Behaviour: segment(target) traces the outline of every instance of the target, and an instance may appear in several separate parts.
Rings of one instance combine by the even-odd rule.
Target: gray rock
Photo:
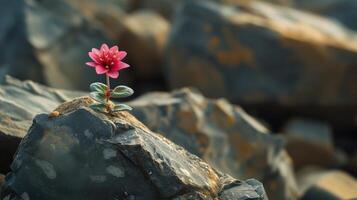
[[[357,196],[357,180],[353,177],[343,171],[333,170],[309,169],[302,169],[298,174],[299,180],[299,186],[301,190],[302,196],[301,200],[310,200],[319,199],[334,200],[355,199]]]
[[[120,45],[128,52],[132,52],[128,56],[128,62],[135,67],[134,73],[140,78],[155,77],[163,77],[162,68],[162,60],[164,52],[164,47],[170,31],[170,23],[164,18],[153,11],[147,10],[140,10],[126,16],[125,18],[121,19],[123,24],[123,30],[118,36],[117,40],[120,41]]]
[[[308,0],[296,0],[291,4],[295,7],[317,13],[336,20],[342,23],[348,27],[354,30],[357,30],[357,21],[356,23],[357,16],[356,12],[355,12],[357,8],[357,2],[353,0],[316,0],[312,1]]]
[[[175,17],[167,50],[166,63],[165,67],[167,79],[173,89],[185,86],[194,86],[210,97],[226,97],[234,102],[240,102],[254,104],[270,103],[274,105],[289,106],[305,106],[309,105],[324,106],[330,110],[335,106],[355,105],[357,98],[355,91],[356,80],[357,50],[357,35],[339,24],[327,19],[293,9],[276,6],[263,2],[255,1],[245,4],[238,4],[234,7],[224,6],[209,2],[201,1],[194,1],[183,6]]]
[[[5,176],[2,174],[0,174],[0,195],[1,193],[3,183],[4,185],[5,180]]]
[[[82,96],[83,92],[69,91],[49,88],[30,81],[26,81],[22,82],[16,79],[7,76],[0,86],[0,165],[0,173],[5,173],[9,171],[10,162],[12,162],[13,156],[21,140],[26,134],[32,123],[32,119],[36,114],[46,112],[46,113],[50,112],[60,104],[73,98],[73,97]]]
[[[317,165],[323,167],[335,167],[340,164],[338,160],[335,148],[333,142],[333,138],[332,131],[331,127],[327,124],[319,121],[313,120],[294,119],[288,122],[283,131],[287,139],[287,150],[289,154],[292,158],[294,162],[294,167],[298,168],[303,167],[307,165]],[[305,152],[309,152],[308,154]]]
[[[23,79],[27,78],[35,80],[39,82],[43,82],[44,78],[40,64],[37,60],[32,48],[30,44],[26,39],[26,32],[24,19],[24,15],[23,11],[25,6],[23,0],[16,1],[6,0],[0,0],[0,4],[5,6],[1,6],[0,11],[0,48],[4,50],[0,57],[0,78],[7,74]]]
[[[46,83],[51,86],[70,89],[78,89],[87,90],[89,84],[99,78],[94,71],[85,66],[85,62],[90,60],[87,53],[94,47],[98,47],[101,43],[110,41],[104,32],[94,25],[90,25],[88,21],[73,7],[69,4],[62,0],[43,1],[31,0],[26,0],[25,9],[25,20],[27,31],[27,39],[33,47],[37,58],[42,65]],[[79,82],[78,77],[82,77]]]
[[[50,199],[86,200],[97,199],[174,199],[189,193],[199,193],[214,199],[221,195],[221,200],[233,195],[237,199],[267,199],[262,185],[254,180],[242,182],[236,180],[215,170],[200,159],[158,134],[151,131],[127,112],[122,112],[112,115],[97,113],[87,107],[93,102],[90,98],[84,97],[62,104],[56,110],[62,115],[52,118],[45,114],[37,115],[34,119],[28,134],[22,141],[11,167],[11,172],[7,177],[0,198],[45,200]],[[197,198],[181,198],[185,199],[199,199]],[[72,184],[67,184],[70,179]]]
[[[0,48],[5,49],[4,53],[0,55],[0,76],[8,74],[21,79],[31,79],[57,88],[76,89],[87,90],[90,83],[101,79],[94,71],[85,65],[85,62],[89,61],[88,52],[94,47],[98,47],[105,42],[111,45],[115,41],[112,34],[116,34],[116,32],[108,32],[105,30],[114,30],[103,25],[113,18],[118,21],[122,15],[110,15],[119,10],[112,6],[110,11],[108,9],[106,17],[98,16],[94,16],[91,18],[82,12],[84,9],[94,5],[94,3],[88,4],[82,2],[82,11],[77,4],[72,1],[60,0],[43,1],[37,0],[24,0],[7,2],[7,0],[0,0],[1,5],[9,4],[5,7],[8,11],[1,12],[0,17],[5,22],[0,28]],[[3,13],[6,14],[11,11],[11,15],[2,17]],[[130,78],[121,80],[128,83]],[[95,6],[101,2],[96,1]],[[82,77],[80,81],[78,79],[79,75]],[[106,4],[113,5],[106,1]],[[113,26],[113,23],[106,26]]]
[[[161,134],[177,144],[182,146],[190,152],[202,158],[212,166],[235,177],[246,179],[253,177],[264,183],[268,196],[273,199],[297,199],[298,192],[290,158],[284,149],[284,143],[281,137],[272,135],[270,131],[249,115],[242,108],[233,105],[222,99],[216,100],[208,99],[198,92],[191,89],[186,88],[169,93],[165,93],[155,92],[147,94],[129,103],[134,109],[132,113],[152,130]]]

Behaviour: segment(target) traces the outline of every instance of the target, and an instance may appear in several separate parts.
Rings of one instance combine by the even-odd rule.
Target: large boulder
[[[0,173],[7,173],[17,148],[21,140],[26,134],[32,123],[33,118],[37,113],[49,112],[55,108],[60,104],[73,98],[84,94],[80,92],[62,90],[49,88],[35,83],[31,81],[26,81],[22,82],[16,79],[7,76],[0,86],[0,162]]]
[[[346,173],[338,170],[330,171],[315,169],[303,169],[299,174],[299,186],[303,193],[302,200],[313,200],[317,199],[332,200],[336,200],[355,199],[357,196],[357,180],[353,177]]]
[[[289,5],[291,5],[297,8],[306,10],[329,17],[338,21],[342,23],[348,27],[354,30],[357,30],[357,21],[356,23],[357,15],[356,11],[357,7],[357,2],[353,0],[313,0],[315,1],[307,0],[295,0]]]
[[[5,6],[0,6],[0,49],[7,49],[0,54],[0,78],[7,74],[23,79],[29,78],[35,80],[39,82],[44,82],[44,77],[42,72],[42,68],[35,55],[32,48],[30,43],[26,38],[26,31],[24,19],[24,12],[23,12],[25,5],[23,0],[16,1],[8,0],[0,0],[0,4]]]
[[[225,99],[214,100],[208,99],[198,92],[194,90],[186,88],[169,93],[152,92],[128,103],[135,108],[131,113],[135,116],[152,130],[161,134],[183,147],[192,153],[202,158],[211,165],[218,169],[235,177],[245,179],[253,176],[264,183],[268,196],[273,199],[296,199],[298,195],[291,160],[284,149],[284,141],[279,137],[271,134],[269,130],[239,107],[228,103]]]
[[[70,89],[80,89],[87,90],[89,84],[96,80],[100,80],[94,71],[85,66],[85,62],[90,60],[87,53],[94,47],[98,47],[101,43],[110,41],[106,34],[100,28],[90,24],[74,7],[62,0],[54,0],[50,2],[46,1],[30,0],[25,0],[25,22],[27,33],[26,38],[34,49],[36,57],[43,67],[43,73],[47,84],[51,86]],[[82,77],[79,81],[77,77]]]
[[[121,33],[117,35],[117,39],[126,51],[133,53],[128,54],[128,62],[135,67],[135,72],[137,76],[143,79],[150,77],[162,77],[162,62],[164,47],[170,31],[170,24],[166,19],[153,11],[149,10],[140,10],[126,16],[123,20],[123,29]]]
[[[166,66],[166,77],[172,88],[190,85],[197,87],[207,95],[211,97],[219,97],[223,96],[235,102],[239,101],[254,104],[269,103],[287,106],[305,106],[309,105],[328,106],[355,105],[357,95],[355,87],[356,83],[357,47],[357,35],[345,29],[337,23],[314,15],[283,7],[275,6],[267,3],[255,1],[245,4],[239,4],[235,7],[223,6],[213,3],[201,1],[197,1],[184,4],[174,19],[172,31],[167,49]]]
[[[0,57],[0,77],[8,74],[21,79],[29,79],[44,83],[57,88],[76,89],[87,90],[88,85],[92,82],[102,80],[94,71],[85,66],[85,62],[90,60],[87,53],[94,47],[98,47],[105,42],[111,45],[116,43],[115,38],[119,33],[121,29],[113,27],[121,27],[116,25],[124,15],[123,11],[120,8],[121,4],[115,1],[107,0],[105,2],[92,0],[87,2],[79,1],[54,0],[50,1],[28,0],[12,1],[2,0],[0,2],[3,6],[0,11],[7,10],[0,13],[0,17],[4,23],[0,27],[0,47],[7,50]],[[130,76],[122,76],[127,77],[120,81],[127,83],[131,81]],[[78,76],[82,77],[79,82]],[[129,72],[123,72],[124,75]]]
[[[18,200],[28,199],[45,200],[49,199],[58,200],[66,199],[70,200],[125,199],[148,200],[153,199],[180,199],[184,200],[219,199],[223,200],[230,199],[267,199],[262,184],[255,180],[239,181],[217,171],[197,157],[189,153],[181,147],[176,145],[162,136],[151,131],[134,117],[125,111],[111,115],[95,112],[87,106],[94,102],[88,97],[82,97],[60,105],[56,110],[60,115],[56,117],[52,117],[46,114],[41,114],[36,116],[28,133],[22,141],[11,167],[12,172],[6,177],[6,181],[1,192],[0,198]]]

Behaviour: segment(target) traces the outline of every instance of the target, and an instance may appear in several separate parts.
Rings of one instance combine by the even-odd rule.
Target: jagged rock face
[[[254,180],[242,182],[216,171],[200,159],[158,134],[152,132],[128,113],[123,112],[112,115],[97,113],[86,107],[93,101],[89,98],[84,97],[63,104],[56,109],[61,115],[52,119],[46,113],[36,116],[28,133],[22,141],[11,167],[12,172],[7,176],[0,198],[45,200],[49,199],[58,200],[66,199],[70,200],[123,199],[183,199],[229,199],[233,197],[237,199],[266,199],[263,187],[260,183]]]
[[[357,47],[357,42],[355,33],[346,29],[334,22],[317,16],[301,12],[293,9],[275,6],[267,3],[255,1],[233,7],[219,5],[211,2],[197,1],[185,4],[175,17],[167,49],[166,66],[166,77],[172,87],[195,86],[205,94],[212,97],[227,97],[231,100],[250,103],[272,103],[282,105],[355,105],[357,97],[355,87],[356,83]]]
[[[38,113],[49,112],[58,106],[58,104],[62,103],[71,99],[74,97],[82,95],[84,93],[72,91],[74,92],[49,88],[35,83],[31,81],[22,82],[7,76],[0,87],[0,167],[0,173],[7,173],[14,154],[21,140],[25,135],[29,127],[31,126],[33,117]]]
[[[213,100],[207,99],[196,91],[187,88],[169,93],[150,93],[139,98],[129,103],[129,104],[135,108],[132,112],[135,116],[152,130],[161,134],[183,147],[192,153],[202,158],[211,165],[218,169],[235,177],[245,178],[254,177],[263,182],[267,191],[269,197],[273,199],[296,199],[298,194],[294,175],[290,158],[285,151],[282,139],[277,136],[271,135],[269,130],[263,126],[239,107],[233,105],[222,99],[218,100]]]

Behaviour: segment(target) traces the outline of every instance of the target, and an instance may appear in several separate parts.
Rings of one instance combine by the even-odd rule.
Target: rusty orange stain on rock
[[[212,51],[219,46],[220,42],[220,38],[217,36],[212,36],[208,44],[208,48]]]
[[[224,36],[224,41],[225,43],[228,47],[225,49],[217,51],[215,55],[219,62],[223,65],[232,65],[236,66],[242,63],[244,63],[248,65],[253,67],[256,66],[254,55],[251,50],[240,43],[238,39],[235,38],[235,37],[228,28],[224,28],[223,30]]]

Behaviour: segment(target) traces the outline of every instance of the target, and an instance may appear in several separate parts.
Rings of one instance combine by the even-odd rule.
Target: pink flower
[[[114,78],[118,78],[119,74],[119,70],[129,67],[129,65],[121,61],[127,54],[125,51],[119,51],[119,50],[118,46],[114,46],[110,48],[109,48],[107,44],[102,44],[100,50],[93,48],[91,52],[88,53],[90,58],[94,61],[90,62],[85,63],[91,67],[95,68],[97,74],[107,74],[109,77]]]

